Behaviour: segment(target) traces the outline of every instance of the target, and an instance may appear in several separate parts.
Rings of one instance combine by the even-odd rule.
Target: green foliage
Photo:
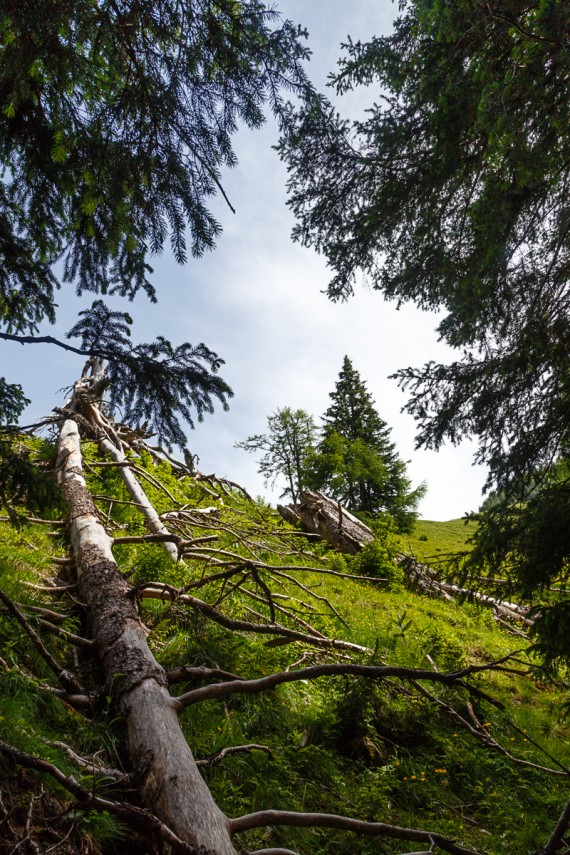
[[[259,695],[239,695],[194,706],[182,713],[182,726],[198,759],[225,747],[251,743],[264,744],[271,750],[231,755],[220,765],[202,768],[217,803],[231,817],[266,808],[330,812],[440,831],[477,849],[499,855],[533,851],[546,840],[566,798],[566,780],[516,766],[472,737],[433,702],[417,694],[408,682],[390,678],[372,683],[353,677],[331,677],[293,683]],[[215,569],[222,548],[251,561],[253,551],[291,578],[264,573],[264,580],[308,620],[322,632],[356,642],[375,651],[359,657],[361,662],[427,668],[426,653],[440,670],[499,659],[513,648],[513,639],[473,606],[424,598],[397,584],[389,587],[375,581],[359,582],[315,572],[322,568],[348,573],[368,567],[374,575],[385,576],[393,535],[387,518],[376,521],[376,540],[360,556],[348,557],[298,539],[271,509],[242,499],[238,493],[195,482],[144,452],[131,457],[136,468],[146,474],[145,487],[160,512],[195,513],[194,536],[217,538],[201,544],[202,558],[175,565],[158,543],[130,543],[115,546],[122,571],[133,585],[155,581],[177,587],[198,584]],[[101,698],[90,711],[72,712],[43,687],[57,682],[22,627],[0,608],[0,641],[7,668],[0,683],[0,736],[30,753],[44,756],[104,797],[130,800],[129,781],[120,786],[80,768],[56,742],[64,743],[77,753],[116,769],[124,757],[124,724]],[[165,667],[209,666],[250,678],[303,665],[337,658],[297,642],[273,647],[266,637],[229,631],[186,608],[180,600],[141,600],[140,605],[154,654]],[[474,678],[473,684],[505,705],[505,709],[472,698],[474,714],[496,740],[518,757],[548,766],[550,762],[528,737],[566,764],[570,764],[570,728],[559,714],[566,692],[555,684],[535,681],[533,674],[491,673]],[[53,537],[50,526],[27,525],[18,530],[0,522],[0,587],[19,603],[61,665],[78,667],[69,646],[40,626],[29,606],[40,605],[71,613],[64,627],[84,632],[76,595],[29,588],[25,582],[44,585],[53,573],[50,558],[63,555],[64,531]],[[101,459],[94,443],[85,443],[86,475],[102,515],[116,534],[145,532],[115,467],[97,467]],[[251,830],[238,844],[247,848],[284,847],[306,855],[354,855],[354,836],[328,830],[279,828]],[[97,852],[140,853],[142,842],[109,816],[74,810],[69,822]],[[251,597],[221,581],[188,592],[223,606],[229,616],[250,617]],[[416,522],[417,531],[429,531],[426,546],[447,548],[446,525],[450,541],[464,535],[463,523],[435,524]],[[468,720],[467,692],[423,683],[435,696]],[[361,855],[395,855],[404,848],[398,841],[357,838]],[[43,790],[58,800],[60,815],[70,803],[66,794],[45,777]],[[311,608],[310,589],[336,606],[348,626],[343,626],[321,600]],[[14,792],[13,771],[0,763],[0,788]],[[22,785],[22,803],[27,807],[37,779],[32,774]],[[194,677],[172,687],[173,695],[203,684],[204,680]],[[81,679],[92,677],[92,660],[79,655]],[[253,608],[268,618],[268,603],[253,602]],[[524,641],[515,639],[522,672]],[[243,587],[260,592],[250,577]],[[307,590],[301,592],[293,580],[301,579]],[[200,516],[205,504],[216,511]],[[294,569],[300,564],[315,571]]]
[[[16,421],[25,407],[30,401],[24,396],[22,388],[19,384],[8,384],[4,378],[0,378],[0,426],[7,425]]]
[[[402,369],[396,375],[410,395],[406,409],[419,421],[418,446],[435,448],[471,435],[479,442],[476,460],[489,466],[488,486],[506,497],[501,509],[480,520],[479,557],[498,572],[497,554],[507,561],[512,587],[524,592],[531,577],[537,594],[560,565],[568,561],[567,537],[557,535],[540,506],[552,508],[552,521],[557,517],[555,492],[560,510],[568,507],[565,486],[552,487],[559,459],[568,462],[569,435],[570,313],[567,258],[569,253],[567,167],[570,158],[569,105],[567,94],[569,20],[565,2],[537,0],[524,4],[404,0],[391,35],[347,44],[332,84],[340,95],[358,86],[381,87],[383,97],[352,127],[328,111],[301,108],[282,141],[281,152],[290,169],[291,204],[299,220],[294,236],[324,253],[334,273],[328,292],[333,299],[347,298],[359,271],[387,297],[445,313],[437,329],[442,340],[461,352],[457,361]],[[530,510],[519,514],[513,506],[522,501]],[[541,558],[531,544],[544,542]],[[552,656],[562,656],[561,647],[553,645]]]
[[[251,436],[241,442],[236,443],[236,447],[254,453],[260,451],[265,452],[259,462],[259,472],[264,476],[266,484],[274,484],[278,477],[284,477],[287,483],[280,497],[290,496],[293,503],[297,503],[306,483],[308,461],[317,437],[317,428],[311,415],[300,409],[293,410],[289,407],[277,409],[276,413],[267,417],[268,433]]]
[[[405,464],[398,456],[395,445],[390,439],[391,430],[376,411],[373,400],[349,358],[345,357],[334,391],[330,395],[332,403],[323,417],[324,424],[321,441],[315,451],[308,456],[308,471],[307,478],[309,485],[324,492],[350,509],[374,516],[384,511],[391,514],[401,531],[408,530],[416,516],[415,508],[426,491],[425,484],[411,491],[411,483],[407,477]]]
[[[302,66],[309,53],[303,42],[304,32],[258,0],[144,0],[131,6],[87,0],[59,3],[40,1],[4,5],[0,11],[0,231],[0,338],[32,343],[42,321],[55,322],[55,291],[63,285],[100,295],[117,294],[132,300],[140,290],[156,301],[149,260],[168,244],[178,264],[213,247],[222,228],[206,204],[222,187],[222,170],[237,165],[231,139],[240,123],[254,129],[263,125],[267,108],[282,126],[288,115],[283,92],[293,92],[301,101],[317,99]],[[80,349],[45,336],[41,339],[78,353],[108,359],[112,408],[125,407],[127,420],[139,426],[145,423],[169,443],[185,444],[180,418],[193,425],[193,411],[199,420],[212,410],[216,398],[225,408],[232,391],[216,374],[223,361],[203,344],[173,346],[162,336],[152,343],[132,346],[128,339],[130,319],[126,313],[113,312],[98,299],[70,332],[82,340]],[[25,400],[19,386],[0,380],[0,419],[17,419]]]
[[[7,511],[13,523],[18,524],[21,515],[27,512],[40,512],[48,515],[61,512],[63,508],[63,501],[49,468],[53,450],[47,443],[42,444],[33,441],[27,436],[12,432],[0,437],[0,506]]]
[[[391,536],[393,525],[388,523],[382,536],[377,533],[375,539],[367,545],[351,559],[350,566],[353,573],[357,575],[365,575],[388,579],[392,586],[402,585],[404,580],[403,570],[394,560],[395,546]]]

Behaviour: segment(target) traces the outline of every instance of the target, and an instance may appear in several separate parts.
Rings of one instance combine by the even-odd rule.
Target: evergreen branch
[[[57,346],[69,352],[88,357],[94,355],[92,350],[81,348],[77,348],[69,344],[67,344],[52,336],[45,336],[17,335],[0,332],[0,339],[17,342],[23,345],[28,344],[40,344],[45,343]]]

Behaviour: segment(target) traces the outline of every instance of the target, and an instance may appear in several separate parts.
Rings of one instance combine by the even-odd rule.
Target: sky
[[[261,495],[275,504],[284,485],[266,486],[257,471],[256,457],[234,447],[235,443],[267,429],[267,417],[282,407],[302,408],[318,419],[328,408],[344,356],[348,355],[373,397],[379,413],[392,429],[392,436],[414,486],[425,481],[429,489],[418,510],[424,519],[443,520],[459,517],[481,505],[485,469],[472,463],[475,446],[467,441],[456,447],[447,445],[438,452],[415,449],[415,422],[402,410],[407,397],[389,376],[402,367],[421,365],[431,359],[445,363],[458,356],[437,339],[438,316],[407,305],[399,309],[362,284],[348,302],[332,304],[323,293],[331,276],[323,257],[290,241],[294,218],[286,205],[286,171],[272,147],[278,141],[275,125],[270,121],[259,131],[240,130],[234,140],[239,165],[223,176],[224,189],[237,213],[233,214],[220,198],[211,205],[224,230],[213,253],[179,267],[168,251],[152,262],[159,303],[151,306],[142,294],[134,304],[116,306],[132,313],[136,340],[147,341],[162,334],[175,344],[204,342],[226,361],[220,372],[235,392],[228,413],[219,408],[188,434],[188,447],[199,456],[199,470],[236,480],[253,495]],[[341,54],[341,44],[349,34],[355,40],[388,33],[398,8],[388,0],[280,0],[276,5],[284,16],[307,27],[313,56],[307,68],[312,80],[322,89]],[[32,402],[22,420],[32,422],[65,401],[65,390],[81,373],[82,359],[50,346],[1,343],[0,360],[8,381],[21,383]],[[73,298],[62,290],[57,326],[41,331],[62,338],[75,320],[76,311],[93,300]],[[337,101],[338,111],[350,117],[360,115],[378,96],[372,89],[366,89]]]

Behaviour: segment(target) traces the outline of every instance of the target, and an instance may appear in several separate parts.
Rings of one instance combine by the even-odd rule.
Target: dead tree
[[[303,572],[330,573],[318,565],[270,563],[270,551],[295,553],[295,531],[275,530],[273,543],[262,542],[250,523],[233,527],[234,547],[221,544],[221,534],[229,528],[218,507],[199,508],[182,504],[165,513],[156,512],[137,478],[136,454],[120,440],[116,430],[89,395],[89,378],[83,377],[62,414],[56,466],[57,477],[69,506],[68,529],[77,584],[73,599],[85,609],[89,637],[81,640],[95,684],[86,690],[71,672],[60,668],[18,607],[7,598],[4,603],[33,639],[37,649],[57,677],[57,685],[45,688],[78,710],[86,710],[98,696],[109,696],[116,714],[125,720],[130,784],[135,786],[143,806],[85,789],[55,765],[0,742],[0,752],[20,766],[47,773],[71,793],[80,807],[110,812],[139,829],[147,829],[172,851],[196,855],[238,855],[234,836],[247,830],[272,825],[330,828],[424,844],[452,855],[472,855],[475,851],[438,832],[326,813],[294,812],[270,808],[231,819],[220,810],[199,770],[229,753],[268,749],[262,745],[231,746],[197,762],[179,724],[181,712],[207,700],[223,700],[237,694],[257,694],[287,683],[344,675],[375,681],[397,680],[425,693],[425,682],[460,688],[481,698],[482,692],[469,681],[472,675],[489,670],[510,670],[509,656],[498,662],[470,666],[449,672],[361,662],[373,653],[360,645],[323,634],[293,607],[293,595],[281,593],[275,585],[284,581],[296,588],[305,609],[311,596],[335,619],[341,619],[332,605],[305,585],[299,577]],[[150,649],[138,606],[146,598],[159,599],[235,631],[272,637],[277,644],[299,642],[314,652],[312,664],[249,679],[214,668],[179,668],[167,674]],[[96,443],[106,458],[99,466],[112,465],[123,476],[131,504],[141,512],[150,534],[134,535],[106,531],[104,517],[86,483],[82,453],[82,436]],[[172,560],[184,565],[185,583],[177,587],[151,579],[133,587],[119,570],[112,549],[122,543],[148,543],[167,550]],[[347,545],[364,535],[354,518],[337,509],[337,536],[347,533]],[[174,680],[197,676],[207,684],[176,695],[170,690]],[[231,592],[248,604],[242,617],[223,607]],[[268,847],[250,855],[296,855],[289,850]],[[59,620],[56,611],[41,615],[44,623]],[[196,561],[203,567],[200,573],[190,572]],[[112,778],[120,779],[122,773],[106,770]],[[335,651],[342,658],[330,662]],[[449,706],[446,714],[457,716]]]
[[[278,506],[278,511],[285,520],[292,524],[300,524],[302,528],[311,533],[317,534],[339,551],[351,554],[358,552],[368,543],[375,539],[372,531],[363,523],[337,502],[316,491],[304,490],[301,494],[301,501],[297,504],[285,506]]]

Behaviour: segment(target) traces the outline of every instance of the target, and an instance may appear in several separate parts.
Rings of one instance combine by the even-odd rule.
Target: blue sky
[[[200,457],[199,469],[236,480],[250,491],[276,501],[281,489],[265,489],[253,456],[233,446],[248,435],[265,431],[267,417],[279,407],[303,408],[318,418],[327,408],[345,353],[350,357],[375,400],[380,415],[393,429],[393,438],[415,484],[426,480],[429,489],[419,511],[426,519],[449,519],[479,507],[485,471],[472,465],[474,445],[447,446],[438,453],[414,450],[415,425],[411,417],[400,412],[406,397],[388,376],[401,367],[420,365],[429,360],[448,361],[457,356],[436,339],[437,316],[406,305],[398,310],[362,285],[347,303],[331,304],[323,293],[329,278],[325,262],[315,252],[291,243],[290,235],[294,220],[286,205],[286,172],[271,146],[277,142],[276,128],[270,121],[260,132],[240,131],[234,143],[240,164],[224,177],[224,187],[236,211],[235,216],[220,199],[212,205],[225,230],[214,252],[179,268],[168,251],[153,263],[159,303],[153,306],[142,296],[128,308],[135,320],[134,334],[138,340],[148,340],[162,333],[174,343],[203,341],[227,361],[220,372],[236,393],[228,413],[218,410],[188,435],[189,448]],[[277,5],[283,15],[308,27],[313,57],[308,69],[314,82],[323,87],[340,54],[340,44],[349,34],[356,40],[388,32],[398,8],[388,0],[281,0]],[[82,369],[82,359],[43,345],[26,347],[2,342],[2,373],[13,382],[20,382],[34,403],[24,417],[30,422],[64,401],[63,387],[72,383]],[[63,337],[84,301],[73,300],[68,293],[60,292],[61,311],[56,328],[42,331]],[[371,90],[364,90],[337,103],[340,111],[349,115],[359,114],[378,96]]]

